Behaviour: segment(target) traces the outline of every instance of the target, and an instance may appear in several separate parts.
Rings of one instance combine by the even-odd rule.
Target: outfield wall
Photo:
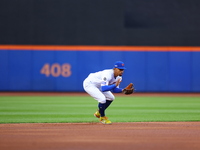
[[[89,73],[105,69],[112,68],[115,61],[120,60],[125,62],[126,70],[123,77],[122,87],[126,86],[129,82],[133,82],[138,92],[200,92],[200,47],[128,47],[118,46],[114,47],[110,46],[32,46],[0,45],[0,91],[68,91],[66,92],[75,91],[79,92],[83,91],[82,83]]]

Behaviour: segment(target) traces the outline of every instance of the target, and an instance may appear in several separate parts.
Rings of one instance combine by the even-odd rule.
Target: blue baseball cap
[[[121,61],[117,61],[116,63],[115,61],[114,68],[123,69],[127,69],[124,67],[124,63]]]

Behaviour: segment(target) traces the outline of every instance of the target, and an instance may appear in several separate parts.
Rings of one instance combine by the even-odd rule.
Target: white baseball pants
[[[85,81],[84,79],[83,86],[84,90],[92,97],[100,103],[106,103],[106,99],[107,100],[113,101],[115,98],[115,96],[109,91],[103,92],[99,89],[101,88],[96,87],[91,81],[86,79]]]

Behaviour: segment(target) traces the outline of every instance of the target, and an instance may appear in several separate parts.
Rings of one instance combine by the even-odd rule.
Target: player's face
[[[124,71],[124,69],[122,69],[114,68],[114,75],[115,77],[120,76],[122,76]]]

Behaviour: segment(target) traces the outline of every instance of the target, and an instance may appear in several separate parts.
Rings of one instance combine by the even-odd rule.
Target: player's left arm
[[[101,86],[101,90],[102,92],[109,91],[110,91],[116,88],[116,85],[114,84],[110,85],[107,85]]]
[[[117,86],[116,87],[112,89],[112,92],[116,93],[120,93],[124,91],[123,90],[122,88],[119,88],[119,85]],[[119,77],[115,80],[120,80],[120,83],[122,81],[122,77],[118,76]]]
[[[108,85],[108,81],[103,81],[101,84],[101,91],[103,92],[108,91],[112,91],[118,87],[119,87],[119,85],[121,81],[121,79],[118,79],[116,82],[110,85]]]
[[[123,91],[123,89],[122,88],[118,88],[116,87],[112,89],[112,92],[117,93],[122,93]]]

